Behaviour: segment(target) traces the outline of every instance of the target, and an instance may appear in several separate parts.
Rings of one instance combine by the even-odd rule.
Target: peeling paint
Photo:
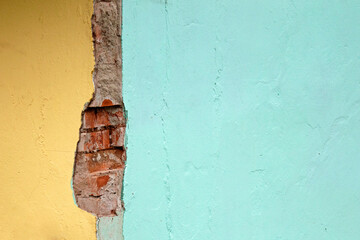
[[[125,109],[122,100],[122,96],[121,87],[122,83],[121,74],[121,4],[120,0],[94,0],[94,13],[92,17],[92,25],[94,44],[95,65],[93,78],[95,89],[93,96],[89,103],[86,103],[82,114],[82,124],[80,130],[75,159],[73,178],[73,188],[76,201],[78,207],[99,217],[109,217],[122,216],[124,209],[122,199],[123,178],[126,159],[126,150],[124,145],[126,124]]]

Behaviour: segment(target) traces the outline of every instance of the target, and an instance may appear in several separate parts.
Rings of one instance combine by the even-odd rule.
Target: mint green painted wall
[[[166,5],[165,0],[124,0],[123,11],[124,96],[129,118],[127,134],[128,142],[128,158],[125,179],[124,197],[126,209],[124,221],[124,235],[126,240],[182,240],[223,240],[227,239],[282,240],[304,239],[309,240],[352,240],[360,238],[360,8],[358,0],[326,0],[306,1],[302,0],[258,1],[232,0],[168,0]]]

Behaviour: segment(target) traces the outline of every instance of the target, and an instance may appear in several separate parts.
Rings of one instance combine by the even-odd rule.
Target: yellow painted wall
[[[90,22],[92,7],[92,0],[0,0],[0,130],[1,134],[0,147],[0,240],[26,239],[67,240],[95,239],[95,217],[77,208],[73,201],[71,187],[71,180],[73,160],[80,124],[80,116],[84,103],[89,100],[93,89],[91,75],[93,64]]]

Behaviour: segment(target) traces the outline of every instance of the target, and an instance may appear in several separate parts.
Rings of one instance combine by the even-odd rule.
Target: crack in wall
[[[166,122],[163,115],[161,118],[162,131],[163,139],[163,148],[165,155],[164,164],[166,168],[166,172],[164,178],[164,182],[166,201],[167,206],[166,211],[165,221],[168,237],[169,240],[173,239],[173,222],[171,212],[172,194],[171,185],[170,187],[171,168],[167,146]],[[168,0],[165,0],[164,3],[165,25],[166,36],[165,41],[166,39],[165,52],[165,82],[163,88],[162,95],[163,109],[166,114],[169,108],[166,97],[167,88],[169,83],[169,68],[168,64],[170,59],[169,51],[170,47],[169,34],[169,19],[168,4]]]

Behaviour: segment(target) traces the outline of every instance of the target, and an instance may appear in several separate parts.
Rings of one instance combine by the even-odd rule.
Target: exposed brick
[[[123,170],[122,169],[118,170],[113,170],[105,172],[97,172],[89,175],[85,178],[81,179],[76,179],[76,184],[74,180],[75,187],[74,188],[76,198],[79,206],[86,206],[87,211],[94,214],[98,216],[113,216],[117,212],[122,210],[122,203],[119,197],[121,194],[123,174]]]
[[[99,109],[96,114],[96,122],[95,127],[98,127],[107,126],[111,125],[109,119],[109,115],[106,110],[102,109]]]
[[[103,131],[89,132],[81,133],[80,136],[80,140],[78,146],[78,152],[92,152],[90,151],[109,149],[110,147],[110,139],[109,130],[101,130]]]
[[[125,166],[126,154],[124,150],[118,149],[114,149],[91,153],[77,153],[76,158],[76,166],[74,174],[73,182],[75,197],[80,207],[98,216],[110,216],[115,215],[116,211],[121,210],[122,205],[120,195],[121,197],[122,182],[123,174]]]
[[[83,128],[95,128],[96,117],[95,112],[94,110],[87,110],[89,111],[85,111],[83,115]]]
[[[110,108],[106,110],[109,114],[109,120],[111,124],[111,125],[116,126],[126,126],[126,119],[124,115],[124,112],[122,108]]]
[[[104,216],[113,216],[123,210],[123,204],[121,199],[122,183],[126,158],[126,150],[124,147],[124,141],[126,125],[125,111],[122,99],[122,73],[121,44],[121,0],[94,0],[94,13],[91,20],[94,46],[95,65],[93,73],[93,80],[95,87],[95,91],[93,96],[89,103],[85,105],[75,159],[73,178],[73,187],[76,201],[78,206],[82,209],[99,217]]]
[[[110,126],[116,126],[118,125],[125,126],[126,122],[122,108],[118,107],[105,107],[101,108],[91,108],[86,110],[83,115],[83,124],[82,128],[85,129],[89,129],[105,127]]]
[[[97,185],[98,189],[98,190],[104,186],[106,185],[109,180],[110,176],[109,178],[109,175],[106,175],[102,176],[98,176],[96,180]]]
[[[79,154],[79,158],[84,158],[79,161],[84,161],[86,164],[86,170],[90,173],[101,171],[111,170],[115,169],[124,168],[125,164],[126,156],[125,151],[120,149],[113,149],[109,150],[92,153],[89,153]]]
[[[111,147],[122,147],[124,146],[125,132],[125,127],[121,127],[121,126],[114,129],[112,130],[111,135]]]

